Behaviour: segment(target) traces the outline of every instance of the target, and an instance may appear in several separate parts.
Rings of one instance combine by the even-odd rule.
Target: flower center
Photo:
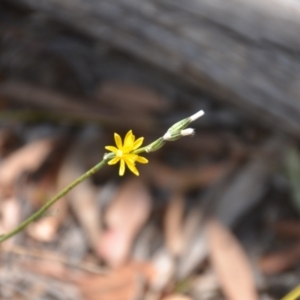
[[[122,150],[117,150],[116,155],[118,157],[122,157],[123,153]]]

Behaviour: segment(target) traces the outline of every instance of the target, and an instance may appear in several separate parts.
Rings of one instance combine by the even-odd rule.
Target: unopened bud
[[[195,133],[194,129],[190,128],[186,128],[188,129],[179,130],[176,132],[169,130],[167,131],[163,137],[164,140],[167,141],[174,141],[184,136],[194,135],[193,134]]]
[[[160,138],[158,139],[146,147],[145,151],[148,153],[151,152],[155,151],[161,148],[165,143],[165,139],[164,138]]]
[[[181,136],[186,136],[193,135],[195,134],[195,130],[191,128],[187,128],[183,130],[181,130],[180,134],[181,132]]]
[[[169,130],[164,134],[163,139],[166,141],[174,141],[182,137],[180,131],[174,132],[173,132]]]
[[[191,122],[192,122],[204,115],[204,111],[202,110],[199,111],[195,114],[193,115],[189,118]]]
[[[204,115],[204,111],[202,109],[195,114],[176,123],[168,129],[168,131],[172,137],[179,134],[181,130],[183,130],[189,126],[189,124],[199,118]],[[169,138],[167,134],[166,138]]]

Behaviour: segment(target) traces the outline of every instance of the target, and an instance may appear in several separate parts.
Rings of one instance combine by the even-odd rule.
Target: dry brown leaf
[[[94,251],[97,251],[98,247],[99,240],[101,236],[100,217],[99,219],[100,212],[96,202],[96,198],[98,190],[89,179],[75,188],[72,194],[72,199],[70,199],[69,204],[76,216],[79,221],[85,232],[90,245]]]
[[[65,219],[67,212],[67,206],[65,200],[61,199],[58,201],[48,209],[44,216],[29,225],[26,229],[27,233],[33,238],[39,241],[46,242],[53,241],[56,237],[57,232],[59,228]],[[23,193],[28,201],[32,203],[35,207],[39,207],[48,200],[55,194],[56,190],[56,174],[55,170],[48,169],[45,175],[40,178],[38,182],[29,182],[26,184],[26,188]]]
[[[208,249],[206,238],[204,232],[204,227],[198,227],[198,231],[193,230],[196,228],[191,228],[195,224],[188,224],[189,219],[187,223],[184,229],[185,234],[184,235],[184,240],[185,240],[183,252],[179,260],[178,267],[176,270],[176,278],[183,279],[190,275],[193,271],[201,266],[201,264],[205,259],[207,257]],[[201,212],[197,214],[195,210],[195,214],[191,217],[201,218],[200,214]],[[186,217],[188,219],[190,216]]]
[[[102,109],[105,108],[109,115],[114,115],[119,122],[120,129],[124,128],[123,124],[127,123],[127,126],[138,129],[143,131],[147,131],[151,128],[157,128],[157,123],[152,113],[158,111],[160,112],[166,110],[169,105],[168,101],[165,97],[146,87],[127,82],[115,81],[106,81],[101,84],[96,94],[96,98],[101,102]],[[138,114],[134,113],[137,111],[139,112]]]
[[[199,153],[214,156],[224,155],[224,152],[228,152],[232,160],[240,161],[247,157],[248,153],[254,150],[252,146],[243,144],[241,140],[237,136],[230,132],[223,131],[219,132],[217,131],[212,133],[210,132],[199,132],[191,139],[184,139],[184,142],[178,141],[177,145],[181,150],[187,152],[192,154],[190,155],[199,155]]]
[[[130,256],[133,260],[142,261],[148,260],[152,255],[153,253],[153,245],[163,244],[164,237],[161,234],[161,228],[160,228],[153,222],[147,222],[149,223],[145,226],[144,226],[142,230],[138,235],[134,242],[134,244],[131,252],[131,256]],[[151,245],[151,247],[148,246]]]
[[[22,256],[22,260],[20,261],[20,265],[27,270],[34,272],[41,275],[46,276],[52,277],[56,279],[68,282],[73,282],[77,283],[84,276],[82,271],[77,269],[72,268],[68,268],[65,264],[59,261],[34,259],[30,257]]]
[[[70,206],[76,217],[80,223],[84,231],[90,246],[97,254],[99,240],[101,235],[101,226],[100,211],[96,204],[96,197],[98,190],[93,184],[91,179],[89,178],[77,186],[66,195],[61,201],[63,201],[67,199]],[[58,186],[62,188],[69,182],[71,182],[77,177],[84,173],[84,168],[79,165],[78,161],[84,161],[80,157],[85,154],[78,152],[75,149],[76,155],[72,153],[65,162],[61,170],[59,175]]]
[[[29,84],[22,81],[9,80],[1,82],[0,87],[0,94],[5,96],[11,100],[16,100],[21,103],[30,104],[48,109],[52,109],[69,112],[73,111],[79,111],[88,112],[93,110],[87,101],[83,102],[75,98],[54,90],[41,87],[37,85]]]
[[[2,252],[11,253],[18,256],[22,261],[23,259],[26,263],[26,259],[31,261],[37,261],[43,262],[49,262],[53,264],[57,264],[61,266],[73,268],[74,273],[86,272],[99,275],[107,274],[108,270],[99,266],[94,257],[87,257],[83,260],[79,261],[73,259],[68,256],[58,253],[57,250],[51,251],[43,249],[30,247],[25,247],[14,244],[10,245],[4,245],[0,248]],[[54,272],[52,276],[60,278],[58,274]],[[93,258],[96,261],[92,261]]]
[[[133,106],[136,111],[158,111],[160,112],[167,109],[169,105],[169,101],[161,95],[157,93],[149,88],[131,83],[118,81],[107,81],[103,82],[97,92],[97,96],[100,101],[106,103],[115,105],[119,109],[123,109],[132,111]]]
[[[127,265],[116,269],[112,272],[104,276],[94,275],[83,278],[78,282],[85,300],[89,300],[132,300],[141,298],[145,287],[151,278],[155,276],[152,266],[148,263],[131,262]]]
[[[276,233],[282,237],[285,238],[294,238],[299,239],[300,237],[300,221],[298,220],[282,220],[284,221],[279,221],[274,224],[274,228]]]
[[[28,202],[32,203],[35,208],[38,208],[51,198],[57,191],[57,177],[60,166],[65,154],[65,149],[59,149],[58,153],[55,157],[51,157],[52,163],[48,165],[39,177],[38,180],[26,182],[23,189],[23,195],[27,200]],[[66,218],[67,210],[66,202],[61,199],[55,203],[54,203],[40,219],[30,224],[26,229],[28,234],[33,238],[40,241],[47,242],[53,241],[56,237],[56,234],[60,226]]]
[[[212,270],[208,270],[203,274],[196,275],[196,277],[192,279],[192,282],[191,282],[189,291],[192,296],[196,299],[200,298],[207,299],[213,299],[216,294],[218,293],[219,287],[218,279],[217,278],[215,272],[212,272]]]
[[[167,297],[162,298],[162,300],[193,300],[190,296],[179,294],[170,294],[172,295],[168,295]]]
[[[180,170],[169,167],[160,163],[153,163],[149,166],[147,170],[151,175],[156,185],[163,188],[169,188],[176,189],[176,191],[185,191],[194,188],[203,188],[208,186],[222,177],[230,171],[235,166],[235,162],[230,162],[215,163],[204,166],[200,166],[195,169],[191,168],[181,169]]]
[[[105,222],[108,228],[103,234],[99,246],[99,252],[102,257],[109,265],[116,266],[123,264],[128,257],[133,241],[137,234],[148,218],[151,210],[151,198],[145,183],[139,179],[131,179],[124,182],[115,196],[105,215]]]
[[[33,238],[39,241],[45,242],[49,242],[53,241],[56,237],[57,232],[60,226],[66,217],[67,209],[66,202],[61,199],[58,201],[47,210],[47,215],[43,217],[37,221],[30,224],[28,226],[26,229],[27,233]]]
[[[172,255],[177,256],[181,254],[183,250],[184,245],[183,230],[183,226],[184,204],[184,198],[182,194],[176,192],[170,199],[165,216],[164,221],[164,228],[166,240],[167,249],[169,250]]]
[[[300,258],[300,243],[298,243],[286,249],[268,254],[264,256],[260,259],[259,264],[261,271],[265,274],[277,274],[285,271],[299,264]]]
[[[4,128],[0,129],[0,157],[6,156],[14,150],[15,150],[19,143],[20,142],[18,137],[17,135],[12,128],[8,127],[9,128]]]
[[[54,143],[54,139],[42,139],[44,140],[39,140],[26,145],[19,149],[15,151],[6,158],[0,166],[0,186],[7,188],[11,188],[16,179],[24,172],[33,172],[37,170],[53,148]]]
[[[145,287],[151,279],[155,277],[155,272],[151,264],[139,262],[132,262],[124,266],[104,275],[92,275],[76,271],[73,269],[67,268],[64,264],[57,262],[51,262],[43,261],[43,264],[34,260],[29,260],[23,264],[26,268],[34,272],[44,275],[53,277],[57,279],[74,283],[78,286],[85,300],[132,300],[137,299],[142,296]]]
[[[0,220],[0,234],[3,234],[13,229],[19,224],[20,220],[20,206],[16,198],[12,197],[1,201],[0,206],[0,215],[2,216]]]
[[[217,219],[211,219],[207,225],[207,232],[210,251],[210,258],[215,271],[223,291],[228,300],[257,300],[258,296],[256,290],[251,265],[247,256],[243,248],[231,232],[222,224]]]
[[[155,271],[155,277],[153,277],[150,283],[150,287],[152,292],[159,292],[163,290],[171,281],[174,275],[175,267],[175,261],[171,255],[166,249],[162,247],[162,248],[157,251],[154,255],[152,259],[152,264]]]
[[[280,165],[283,155],[288,147],[289,143],[288,139],[279,135],[269,137],[261,146],[259,150],[236,174],[222,195],[220,195],[214,209],[216,214],[221,221],[227,225],[231,225],[235,223],[237,219],[247,212],[262,199],[265,192],[266,186]]]
[[[18,103],[32,104],[36,107],[41,107],[45,110],[50,111],[56,115],[60,116],[64,119],[84,120],[89,122],[94,121],[98,122],[100,121],[109,124],[117,125],[123,128],[124,123],[134,125],[134,127],[147,129],[151,123],[152,127],[155,123],[154,118],[150,118],[150,114],[144,114],[144,116],[136,115],[134,119],[128,114],[123,118],[124,114],[119,113],[118,109],[110,109],[107,107],[96,105],[87,99],[84,99],[68,95],[52,89],[49,89],[19,81],[11,80],[0,82],[0,97],[3,96],[7,97],[10,101],[14,101]]]
[[[92,179],[88,178],[68,193],[62,201],[67,200],[67,201],[79,222],[83,230],[86,237],[86,240],[93,251],[97,254],[99,241],[101,234],[101,212],[96,202],[96,196],[98,192],[98,188],[93,183]],[[101,160],[101,154],[99,148],[104,147],[102,137],[98,130],[92,127],[86,127],[78,136],[76,140],[74,141],[73,146],[62,166],[59,173],[58,180],[58,187],[61,189],[81,175],[98,161]],[[107,171],[109,168],[99,171],[103,176],[107,176]]]
[[[179,294],[170,294],[172,295],[168,295],[167,297],[162,298],[162,300],[193,300],[190,296]]]
[[[227,187],[228,178],[228,174],[233,169],[229,168],[221,180],[219,179],[217,183],[209,187],[201,197],[201,201],[197,201],[193,207],[188,212],[184,222],[184,246],[183,253],[178,261],[179,265],[177,269],[176,275],[178,279],[183,279],[190,275],[195,269],[200,267],[202,262],[205,260],[208,254],[208,248],[205,230],[207,215],[214,205],[216,200],[221,196],[225,186]]]

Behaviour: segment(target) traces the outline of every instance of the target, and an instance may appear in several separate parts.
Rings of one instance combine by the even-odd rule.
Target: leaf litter
[[[20,283],[20,277],[8,272],[8,262],[14,257],[13,262],[18,274],[31,273],[30,277],[21,277],[30,288],[23,288],[21,293],[37,295],[43,300],[55,280],[60,282],[63,296],[53,296],[59,299],[65,299],[71,295],[77,295],[75,299],[110,299],[127,300],[140,298],[149,299],[222,299],[237,300],[243,293],[243,299],[259,299],[260,290],[267,280],[258,282],[252,271],[261,272],[261,277],[279,274],[292,269],[299,262],[298,243],[291,248],[264,255],[267,241],[244,237],[240,240],[231,233],[237,229],[237,224],[252,236],[256,229],[243,223],[244,216],[251,216],[255,207],[261,206],[263,211],[268,210],[267,190],[273,188],[275,176],[282,176],[279,167],[287,144],[279,137],[269,135],[265,143],[257,142],[251,144],[251,152],[245,151],[247,143],[237,134],[243,155],[237,155],[233,148],[226,154],[207,151],[207,145],[198,144],[198,151],[173,144],[172,148],[161,149],[160,153],[149,158],[150,164],[142,169],[140,178],[133,178],[129,175],[121,179],[117,177],[117,170],[107,168],[81,184],[53,206],[46,215],[32,224],[9,244],[5,243],[1,254],[2,268],[0,280],[3,286],[9,281],[15,285]],[[1,211],[0,226],[1,232],[7,232],[63,187],[100,160],[110,130],[104,130],[92,124],[75,130],[74,139],[64,140],[61,125],[55,125],[55,135],[50,138],[40,138],[20,144],[4,157],[0,165],[1,201]],[[298,233],[281,225],[281,232],[298,240]],[[41,284],[38,276],[51,279],[48,285]],[[259,252],[244,248],[250,241]],[[17,288],[2,293],[16,295],[20,293]],[[280,205],[276,203],[278,216],[275,221],[280,222]],[[226,225],[212,219],[212,215],[223,221]],[[109,185],[112,191],[103,198]],[[280,230],[274,222],[273,232]],[[287,191],[288,186],[278,187]],[[54,258],[49,259],[49,251]],[[261,222],[264,214],[259,215]],[[228,141],[224,139],[224,147]]]
[[[17,17],[12,6],[2,8],[8,11],[7,20],[18,21],[19,27],[0,21],[8,35],[0,53],[13,59],[0,60],[0,206],[0,234],[10,230],[35,211],[48,199],[62,188],[102,159],[105,145],[109,144],[115,131],[123,134],[133,128],[138,136],[144,136],[146,143],[158,137],[174,122],[200,109],[206,110],[206,118],[195,124],[196,135],[167,145],[149,157],[149,164],[140,169],[140,177],[134,178],[129,174],[119,179],[117,168],[107,167],[77,187],[50,209],[48,213],[12,239],[0,245],[0,299],[145,300],[235,300],[278,299],[299,283],[299,174],[300,166],[298,141],[277,133],[266,124],[259,124],[256,119],[192,88],[187,84],[128,56],[81,38],[77,32],[67,35],[70,29],[54,21],[44,22],[44,26],[50,26],[45,36],[41,35],[34,22],[44,17],[19,8]],[[53,51],[58,44],[54,36],[59,37],[61,51]],[[67,46],[72,39],[72,51]]]

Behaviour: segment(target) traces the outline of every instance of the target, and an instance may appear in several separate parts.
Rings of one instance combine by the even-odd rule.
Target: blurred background
[[[50,208],[46,215],[0,246],[0,299],[109,300],[278,300],[300,283],[300,155],[299,148],[300,126],[300,2],[291,0],[223,0],[73,0],[0,0],[0,234],[11,230],[45,203],[49,198],[101,160],[107,145],[114,145],[113,135],[115,131],[123,137],[131,128],[136,137],[145,136],[145,145],[162,136],[172,124],[203,109],[206,115],[193,123],[197,135],[168,143],[156,153],[145,154],[150,164],[138,165],[141,176],[137,177],[127,170],[124,177],[118,177],[118,166],[105,167],[93,177],[85,181]]]

